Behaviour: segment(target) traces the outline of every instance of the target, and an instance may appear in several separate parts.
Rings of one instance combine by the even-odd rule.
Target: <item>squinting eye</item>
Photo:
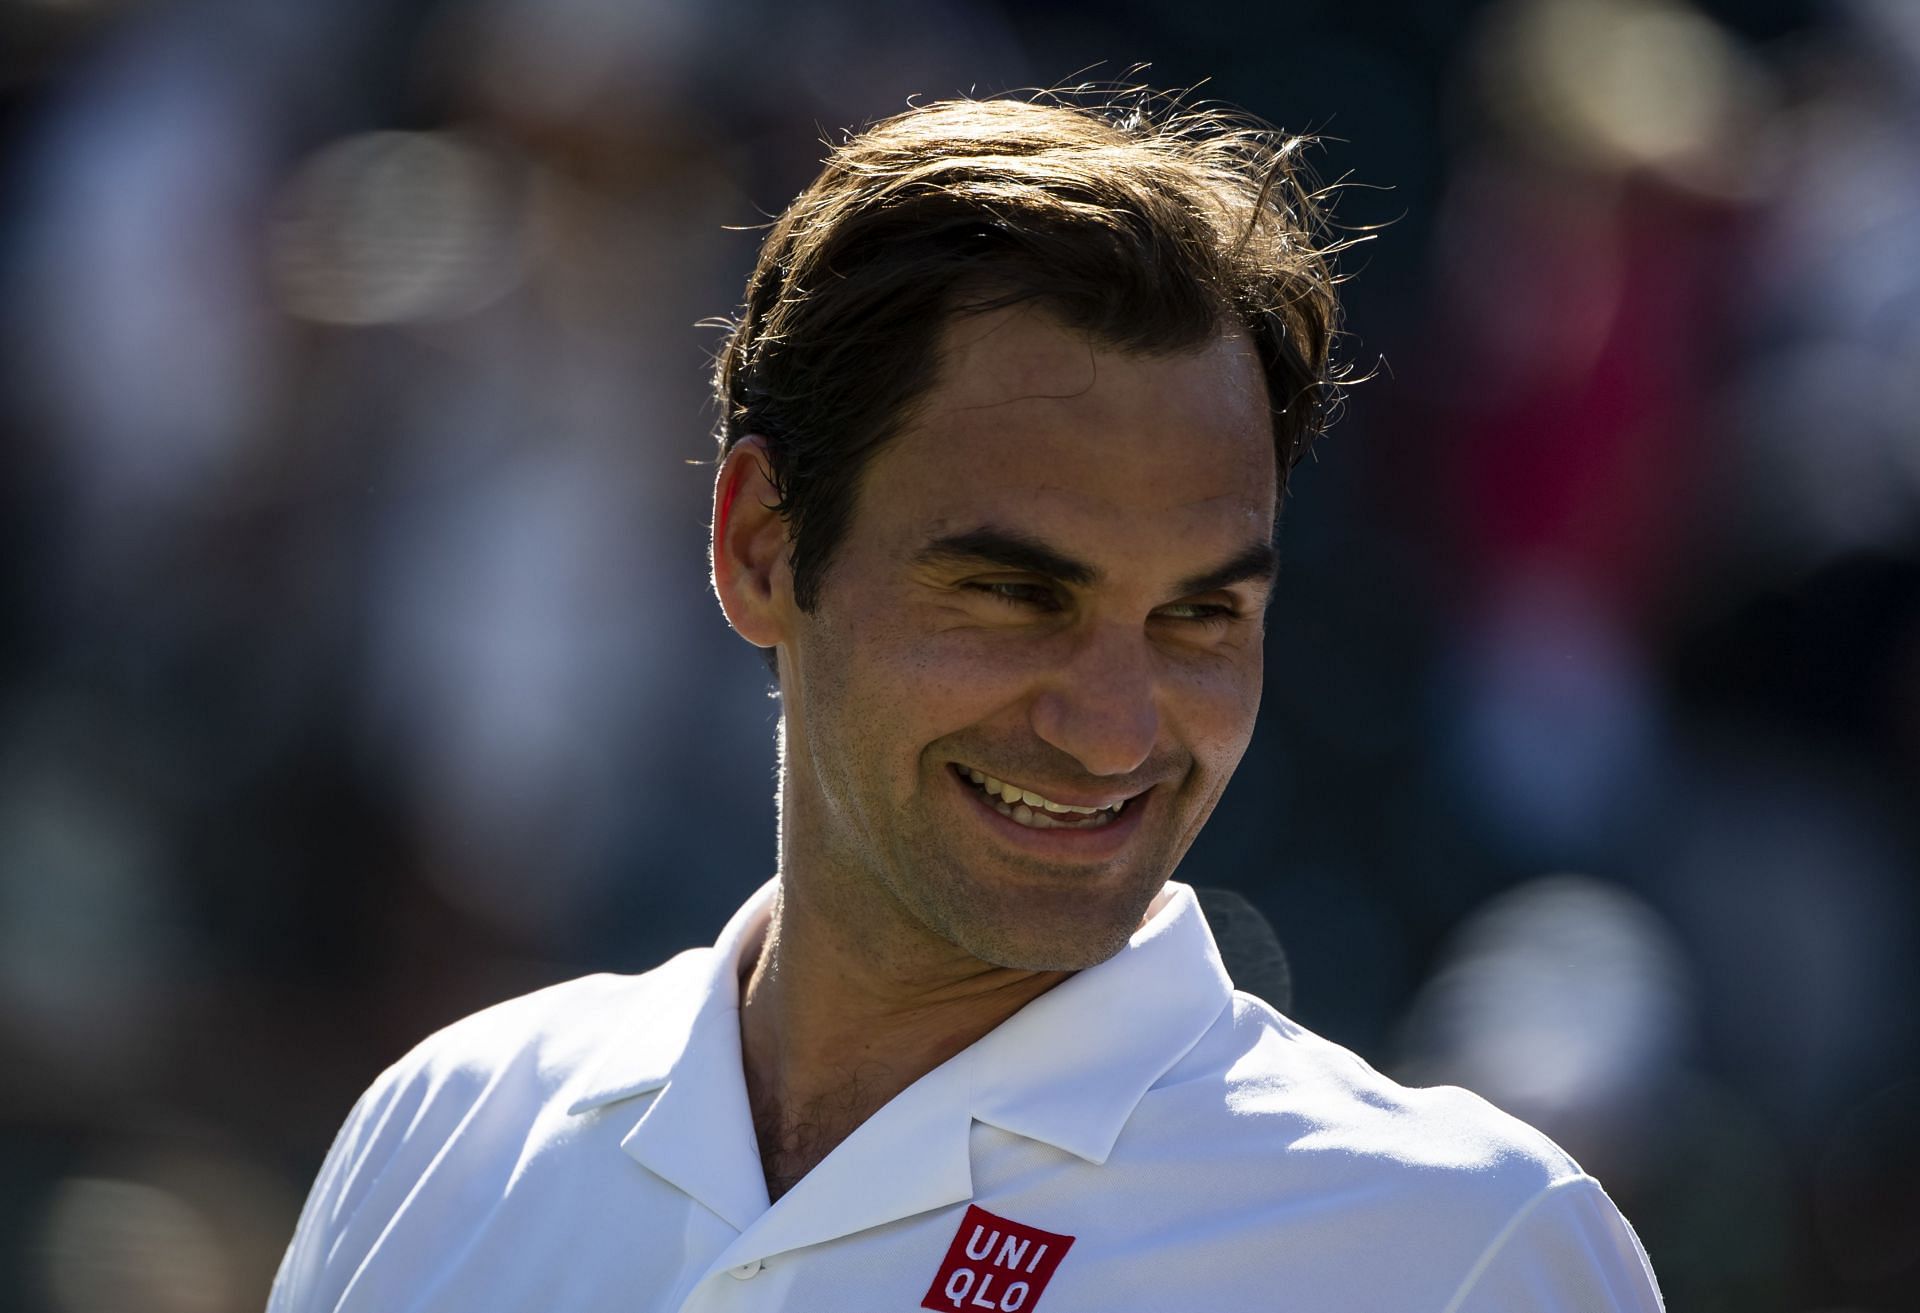
[[[1169,619],[1199,623],[1211,626],[1223,625],[1237,618],[1237,612],[1231,607],[1217,604],[1185,603],[1162,607],[1156,614]]]
[[[1044,610],[1058,609],[1059,602],[1054,590],[1044,585],[1014,581],[980,581],[967,584],[969,588],[1010,604]]]

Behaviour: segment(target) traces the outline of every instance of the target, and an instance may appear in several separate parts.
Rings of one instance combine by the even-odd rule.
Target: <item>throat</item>
[[[756,1079],[750,1069],[747,1075],[749,1105],[770,1203],[781,1198],[900,1090],[892,1072],[881,1064],[869,1062],[854,1070],[840,1073],[834,1085],[815,1096],[795,1101],[782,1097],[782,1092]]]
[[[741,964],[740,1041],[745,1091],[770,1200],[781,1197],[890,1100],[989,1032],[1068,974],[991,967],[949,946],[946,958],[932,963],[875,948],[900,942],[885,924],[870,917],[851,935],[844,903],[815,908],[802,881],[783,874],[781,894],[758,951]]]

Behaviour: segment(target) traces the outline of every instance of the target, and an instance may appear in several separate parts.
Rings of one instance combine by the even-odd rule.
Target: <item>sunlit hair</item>
[[[1339,314],[1325,225],[1299,155],[1310,142],[1231,111],[1185,109],[1169,98],[1134,92],[938,102],[889,118],[833,148],[821,173],[771,226],[715,369],[721,454],[750,433],[763,436],[791,542],[796,601],[810,611],[853,511],[862,472],[878,448],[906,423],[935,380],[941,332],[952,317],[1019,303],[1036,305],[1108,349],[1157,355],[1198,349],[1235,326],[1249,335],[1265,368],[1282,484],[1322,430],[1341,378],[1329,359]]]

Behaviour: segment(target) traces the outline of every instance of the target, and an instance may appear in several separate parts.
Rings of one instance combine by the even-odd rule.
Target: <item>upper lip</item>
[[[1064,806],[1100,809],[1112,809],[1145,793],[1146,788],[1131,791],[1098,793],[1069,786],[1045,785],[1003,774],[987,768],[956,760],[952,764],[964,777],[973,771]]]

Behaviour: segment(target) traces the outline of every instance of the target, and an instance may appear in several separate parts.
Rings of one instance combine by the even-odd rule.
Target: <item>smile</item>
[[[971,784],[987,803],[1002,815],[1025,827],[1036,829],[1091,829],[1109,825],[1126,805],[1126,799],[1098,807],[1061,803],[1018,785],[997,779],[976,769],[953,763],[955,773]]]

